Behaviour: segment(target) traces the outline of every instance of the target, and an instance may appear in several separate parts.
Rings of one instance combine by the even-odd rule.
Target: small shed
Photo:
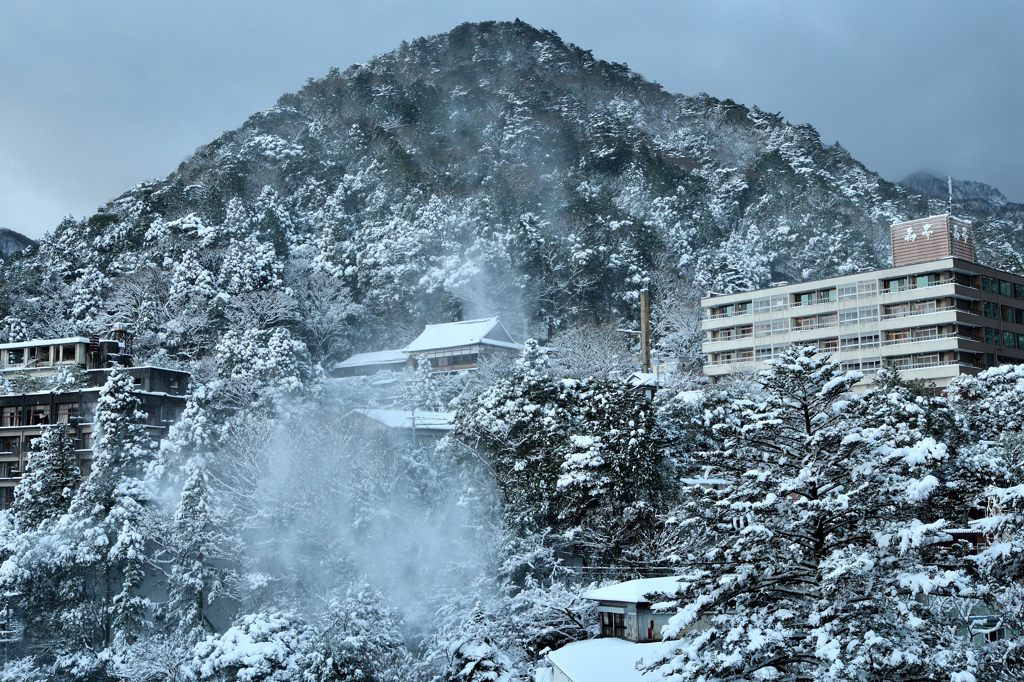
[[[613,637],[633,642],[648,642],[661,641],[661,630],[675,610],[659,610],[652,608],[656,604],[672,600],[680,586],[681,576],[670,576],[631,580],[597,589],[582,595],[587,599],[597,601],[602,637]]]

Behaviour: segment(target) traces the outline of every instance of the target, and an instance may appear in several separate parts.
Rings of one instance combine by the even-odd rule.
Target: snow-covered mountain
[[[248,292],[283,291],[312,271],[327,274],[351,296],[353,341],[332,353],[399,343],[420,323],[499,313],[518,331],[544,337],[578,320],[603,321],[633,316],[645,276],[653,280],[656,310],[711,287],[719,291],[830,275],[887,262],[889,223],[945,209],[943,199],[910,192],[873,174],[838,144],[824,145],[814,127],[726,99],[670,94],[623,65],[604,62],[552,33],[518,22],[464,24],[445,34],[420,39],[343,71],[334,69],[200,149],[166,179],[139,184],[82,222],[66,221],[20,264],[38,278],[8,267],[0,311],[34,325],[44,313],[27,293],[44,286],[70,289],[44,315],[93,328],[111,316],[130,323],[172,354],[181,350],[179,314],[188,294],[209,302]],[[955,209],[978,221],[979,252],[992,265],[1016,268],[1023,248],[1022,216],[982,213],[969,201]],[[145,281],[152,307],[117,303],[127,281]],[[232,324],[212,307],[209,339],[214,339]],[[310,343],[301,321],[292,328]]]
[[[1021,205],[1012,203],[996,188],[981,182],[952,179],[953,199],[955,203],[968,205],[975,213],[992,215],[1008,209],[1020,212]],[[919,172],[910,175],[899,183],[904,187],[932,199],[948,200],[949,192],[949,179],[944,179],[925,172]]]
[[[15,231],[5,228],[0,228],[0,260],[21,251],[34,243],[31,239]]]

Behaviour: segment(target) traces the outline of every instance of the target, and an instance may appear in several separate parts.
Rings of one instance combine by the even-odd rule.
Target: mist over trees
[[[12,509],[0,515],[0,597],[6,610],[4,680],[527,681],[547,651],[598,634],[595,605],[581,595],[602,582],[670,572],[688,577],[663,657],[645,661],[655,679],[1012,680],[1021,677],[1022,410],[1020,371],[1001,367],[955,382],[940,399],[886,369],[863,397],[847,393],[856,378],[808,349],[791,349],[768,373],[708,387],[700,377],[700,296],[707,290],[730,291],[847,272],[886,262],[889,222],[944,210],[944,203],[887,183],[806,125],[710,95],[673,96],[631,71],[518,21],[465,25],[315,80],[197,151],[166,179],[139,184],[86,219],[67,219],[51,234],[7,258],[0,269],[0,342],[101,333],[117,322],[134,329],[137,362],[187,370],[192,376],[189,405],[158,447],[140,427],[127,373],[114,370],[102,390],[93,470],[83,481],[66,432],[57,424],[37,439]],[[497,314],[526,349],[521,358],[489,358],[473,373],[404,372],[332,381],[326,371],[352,352],[401,347],[429,323]],[[652,292],[656,353],[688,367],[651,399],[623,380],[635,367],[630,337],[644,286]],[[1020,207],[954,206],[974,221],[980,258],[993,265],[1022,271]],[[352,410],[384,407],[455,413],[453,430],[437,442],[369,427]],[[982,527],[998,541],[978,552],[949,534],[990,509]],[[74,385],[77,377],[65,373],[41,382],[19,375],[0,382],[4,394]]]

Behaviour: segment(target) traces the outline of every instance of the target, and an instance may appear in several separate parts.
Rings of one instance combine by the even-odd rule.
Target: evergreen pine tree
[[[845,372],[811,347],[788,348],[762,377],[765,398],[736,400],[716,428],[722,440],[721,448],[694,456],[725,484],[720,487],[690,486],[688,531],[716,539],[696,560],[697,567],[679,593],[680,608],[664,635],[681,637],[659,664],[669,679],[915,680],[969,671],[973,664],[967,640],[954,634],[959,621],[931,601],[937,596],[970,594],[969,580],[954,566],[934,566],[931,546],[943,539],[943,522],[923,523],[918,517],[924,500],[941,484],[933,473],[949,455],[945,446],[914,428],[921,406],[892,392],[866,400],[888,414],[875,415],[877,426],[864,423],[858,400],[848,393],[860,374]]]
[[[40,437],[33,440],[31,453],[28,459],[28,470],[15,490],[11,514],[15,528],[20,532],[36,529],[53,522],[68,510],[73,496],[81,480],[81,474],[75,462],[74,444],[65,424],[59,423],[44,428]]]

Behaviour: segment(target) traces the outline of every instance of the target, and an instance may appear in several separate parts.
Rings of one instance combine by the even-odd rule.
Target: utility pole
[[[641,371],[645,373],[651,373],[650,331],[649,291],[646,287],[640,291],[640,316],[641,314],[640,338],[641,350],[640,348]]]

